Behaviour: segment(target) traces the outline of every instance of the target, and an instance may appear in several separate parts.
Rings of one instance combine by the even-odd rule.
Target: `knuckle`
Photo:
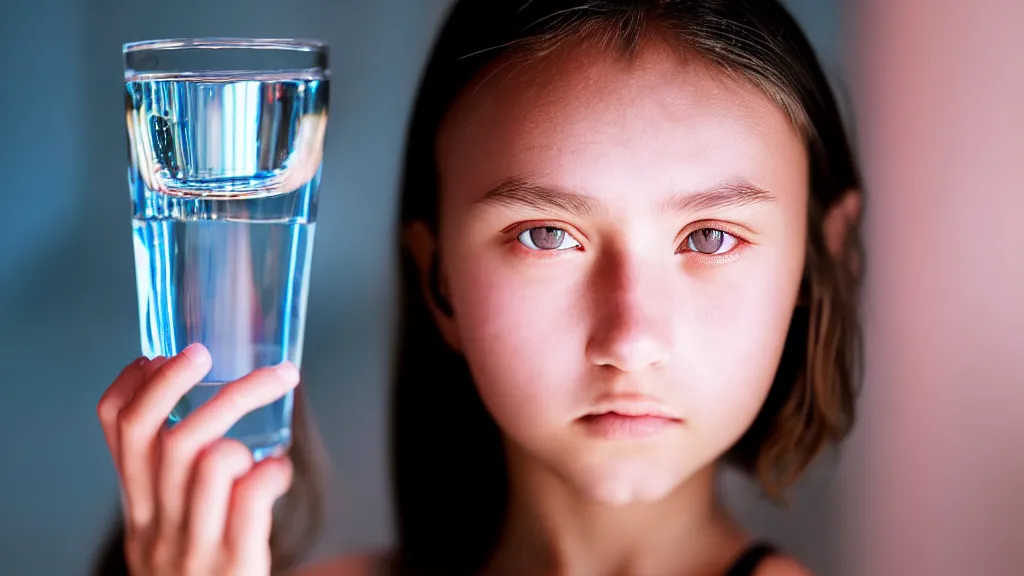
[[[229,418],[235,420],[241,419],[243,417],[255,408],[253,401],[252,390],[245,387],[246,381],[237,381],[225,387],[211,403],[215,403],[215,409],[221,418]]]
[[[171,462],[180,462],[187,457],[194,450],[193,445],[194,444],[193,435],[189,433],[188,429],[179,425],[169,429],[165,433],[162,441],[163,445],[162,449],[165,458]]]
[[[126,523],[126,532],[125,545],[127,549],[143,550],[146,546],[146,540],[142,535],[148,533],[150,528],[149,523],[142,518],[136,511],[132,510],[130,514],[126,515],[125,521]]]
[[[102,396],[97,405],[97,416],[103,426],[109,426],[116,423],[118,419],[118,415],[120,411],[110,396],[109,391]]]
[[[243,414],[248,412],[245,400],[245,395],[244,390],[236,386],[225,388],[222,394],[222,405],[223,409],[231,413]]]
[[[223,473],[231,473],[228,471],[249,468],[252,464],[252,454],[240,441],[229,439],[223,439],[216,442],[205,450],[200,458],[199,467],[197,474],[204,478],[218,476]]]
[[[137,410],[133,410],[130,406],[118,412],[116,416],[117,427],[121,437],[125,440],[129,440],[133,437],[134,433],[141,425],[141,416]]]
[[[241,508],[250,509],[258,505],[262,499],[263,491],[261,484],[254,480],[254,476],[246,476],[237,481],[232,492],[233,508]]]
[[[126,543],[140,550],[148,550],[151,541],[155,534],[155,510],[144,502],[137,505],[129,506],[124,516],[126,532]],[[126,485],[125,490],[131,494],[132,489]]]
[[[246,510],[248,515],[255,517],[266,517],[269,522],[273,505],[276,500],[277,490],[265,475],[248,475],[237,481],[232,494],[232,507],[239,510]]]

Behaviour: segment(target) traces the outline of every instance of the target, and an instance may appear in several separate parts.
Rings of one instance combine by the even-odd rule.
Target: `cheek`
[[[452,261],[449,278],[457,325],[465,356],[482,397],[495,418],[509,434],[521,426],[543,423],[547,414],[555,420],[563,416],[583,364],[584,334],[583,310],[573,294],[579,294],[581,277],[573,274],[572,267],[549,262],[554,267],[543,270],[534,264],[526,265],[508,250],[479,254],[463,253]]]
[[[701,304],[687,314],[680,351],[684,358],[683,365],[690,374],[692,401],[698,406],[700,423],[730,437],[737,437],[747,428],[759,411],[774,379],[785,343],[802,276],[803,265],[802,250],[798,249],[773,255],[765,253],[740,262],[701,288],[701,293],[691,296]]]

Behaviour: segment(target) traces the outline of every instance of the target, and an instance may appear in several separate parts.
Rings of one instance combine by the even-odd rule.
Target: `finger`
[[[144,356],[135,360],[124,368],[102,395],[97,405],[97,413],[104,435],[109,450],[119,477],[121,473],[119,453],[118,428],[117,424],[119,412],[128,404],[138,388],[144,383],[143,368],[149,360]]]
[[[157,356],[143,366],[144,379],[148,382],[153,376],[155,372],[167,362],[169,358],[162,356]]]
[[[157,356],[143,367],[144,377],[145,381],[148,382],[159,368],[168,362],[170,358],[162,356]],[[166,422],[158,429],[158,438],[167,430]]]
[[[168,530],[183,517],[185,504],[181,497],[185,490],[195,459],[202,450],[225,435],[238,420],[253,410],[277,400],[298,383],[299,377],[298,371],[290,362],[276,367],[262,368],[226,385],[211,399],[165,433],[161,449],[159,487],[160,515]]]
[[[234,483],[253,468],[252,452],[243,443],[230,439],[223,439],[209,446],[199,457],[191,483],[191,493],[187,517],[187,531],[186,544],[189,556],[197,558],[203,563],[219,551],[225,539],[228,513]]]
[[[285,494],[290,486],[293,476],[293,468],[289,459],[285,456],[267,458],[259,463],[246,475],[235,483],[231,499],[231,506],[225,543],[233,558],[244,566],[244,573],[262,573],[269,569],[269,540],[271,532],[273,507],[278,498]]]
[[[210,370],[211,360],[207,351],[201,346],[190,346],[183,353],[165,361],[156,368],[150,368],[156,361],[152,362],[146,367],[152,376],[136,393],[132,400],[119,414],[118,429],[120,448],[120,458],[128,508],[128,519],[133,527],[149,526],[156,511],[154,474],[157,436],[173,407],[181,396],[204,376]]]

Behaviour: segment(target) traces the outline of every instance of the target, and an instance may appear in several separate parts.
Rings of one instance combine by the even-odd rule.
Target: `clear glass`
[[[222,386],[258,368],[289,361],[301,366],[309,280],[328,107],[329,81],[326,45],[317,41],[209,38],[138,42],[124,45],[125,101],[134,246],[142,352],[147,356],[172,356],[196,341],[210,349],[214,366],[205,379],[182,398],[168,420],[172,426],[211,398]],[[245,415],[227,435],[248,445],[257,460],[284,451],[290,445],[293,395]]]

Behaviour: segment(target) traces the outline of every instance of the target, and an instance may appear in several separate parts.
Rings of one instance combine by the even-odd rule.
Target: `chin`
[[[652,503],[665,499],[687,479],[679,474],[672,474],[665,470],[650,469],[650,467],[628,466],[601,470],[591,470],[577,476],[573,482],[581,492],[595,502],[613,506],[622,506],[631,504]]]
[[[622,482],[603,482],[588,488],[587,495],[595,502],[612,506],[624,506],[632,504],[649,503],[655,503],[665,498],[671,493],[675,486],[659,486],[655,487],[638,485],[634,483]]]

